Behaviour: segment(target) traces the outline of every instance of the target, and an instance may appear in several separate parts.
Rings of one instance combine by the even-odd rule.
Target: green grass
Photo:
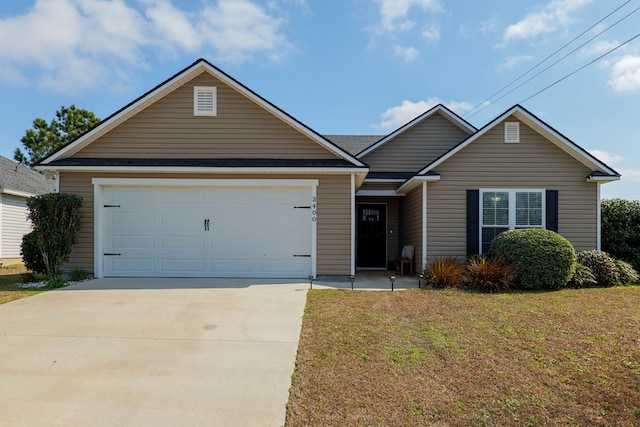
[[[287,411],[286,426],[441,426],[491,425],[495,426],[640,425],[640,346],[638,340],[640,325],[640,286],[527,293],[483,294],[452,290],[415,290],[399,292],[376,292],[329,290],[314,290],[309,293]]]
[[[22,283],[22,276],[26,271],[22,265],[12,265],[4,267],[0,267],[0,304],[33,295],[42,292],[44,289],[23,289],[18,286]],[[39,276],[38,279],[44,280],[44,276]]]

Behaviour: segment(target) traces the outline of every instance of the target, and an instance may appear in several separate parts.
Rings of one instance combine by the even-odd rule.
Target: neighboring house
[[[33,196],[56,191],[54,179],[48,179],[44,175],[12,161],[0,155],[0,263],[7,265],[23,261],[20,254],[23,235],[31,232],[32,226],[28,218],[27,199]]]
[[[206,61],[201,59],[102,121],[100,125],[42,161],[38,168],[58,174],[60,191],[83,196],[82,230],[67,267],[88,270],[96,276],[215,277],[296,277],[355,274],[357,269],[385,269],[395,258],[404,244],[414,244],[416,265],[424,265],[430,258],[449,255],[461,257],[485,251],[494,235],[508,228],[547,227],[567,237],[578,250],[600,248],[600,184],[619,179],[620,175],[520,106],[515,106],[479,130],[440,104],[387,136],[322,136]]]

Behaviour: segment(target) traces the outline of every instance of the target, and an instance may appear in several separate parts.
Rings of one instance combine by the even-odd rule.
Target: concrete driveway
[[[247,280],[197,279],[99,279],[0,305],[0,424],[9,426],[280,426],[284,424],[285,410],[301,325],[308,283],[252,282]]]

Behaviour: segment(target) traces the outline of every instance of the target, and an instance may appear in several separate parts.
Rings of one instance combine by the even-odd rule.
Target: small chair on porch
[[[396,272],[403,276],[405,273],[405,266],[409,266],[409,274],[413,274],[414,262],[414,257],[415,249],[414,245],[404,245],[402,249],[400,256],[396,260]]]

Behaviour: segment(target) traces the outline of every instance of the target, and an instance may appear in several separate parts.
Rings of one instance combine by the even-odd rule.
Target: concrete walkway
[[[284,424],[285,410],[296,353],[308,283],[283,283],[263,281],[208,279],[99,279],[0,305],[0,425],[5,426],[280,426]]]

